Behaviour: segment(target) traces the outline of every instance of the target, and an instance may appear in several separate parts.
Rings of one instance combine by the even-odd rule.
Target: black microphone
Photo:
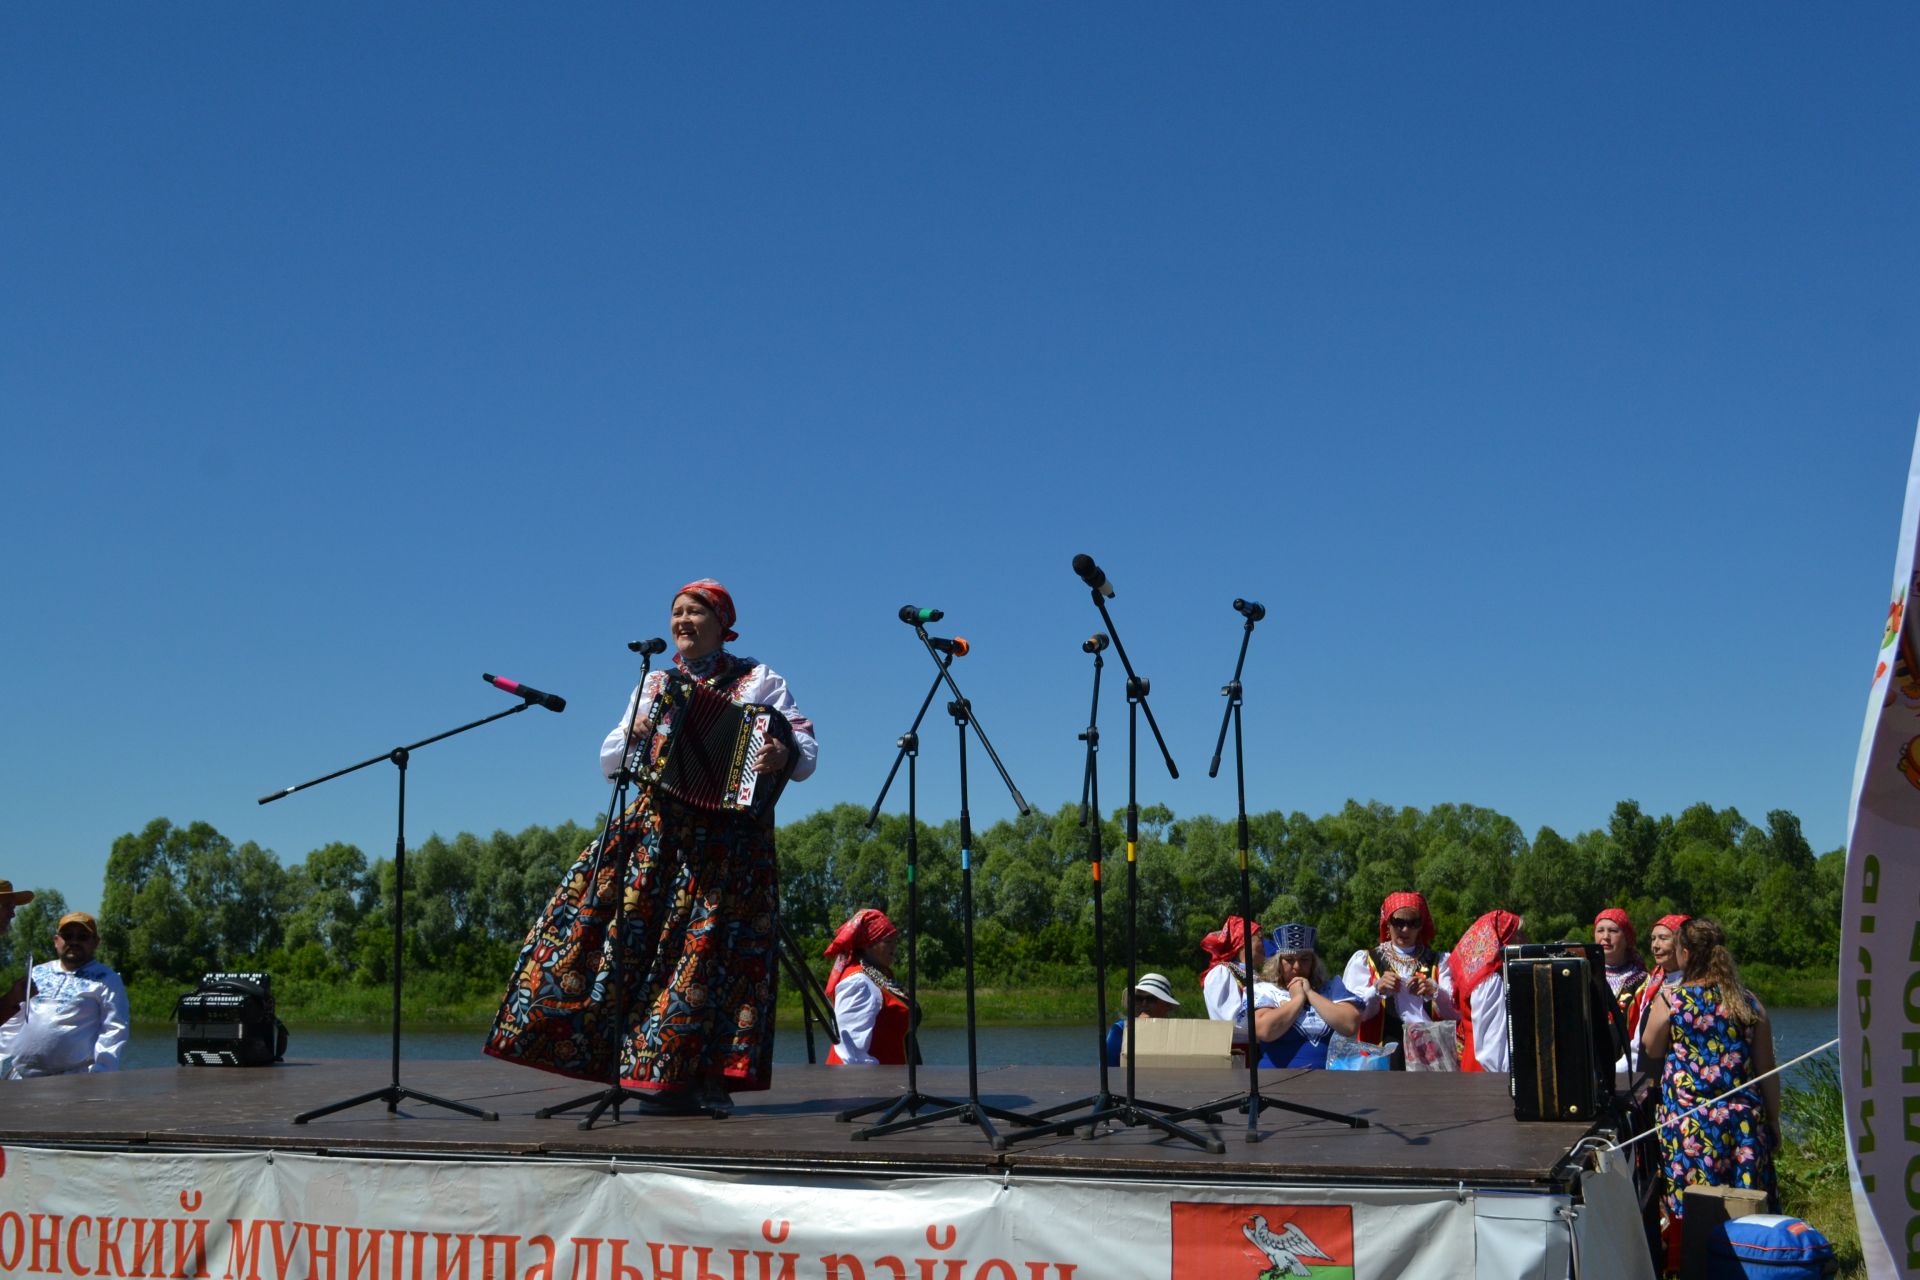
[[[945,616],[942,610],[922,608],[910,604],[901,606],[898,616],[902,622],[909,625],[920,626],[940,620]]]
[[[966,639],[959,637],[948,639],[929,637],[928,642],[933,649],[957,657],[965,656],[970,650],[970,644]]]
[[[1235,598],[1233,602],[1233,608],[1247,618],[1249,622],[1257,622],[1263,619],[1266,613],[1265,607],[1259,602]]]
[[[1087,554],[1078,554],[1073,557],[1073,569],[1084,583],[1107,598],[1114,598],[1116,592],[1104,573]]]
[[[632,652],[643,655],[656,655],[664,652],[668,644],[661,636],[633,642],[629,642],[627,646]]]
[[[1091,654],[1097,654],[1103,651],[1109,646],[1110,640],[1106,633],[1096,633],[1082,643],[1083,652]]]
[[[556,713],[564,711],[566,704],[565,699],[557,695],[546,693],[508,678],[483,673],[483,680],[506,692],[520,696],[528,702],[540,705]]]

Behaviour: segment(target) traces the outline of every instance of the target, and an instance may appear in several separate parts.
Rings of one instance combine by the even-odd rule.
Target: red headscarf
[[[1422,921],[1416,945],[1424,947],[1431,943],[1436,933],[1435,925],[1428,905],[1423,895],[1415,892],[1400,892],[1388,896],[1382,903],[1379,919],[1379,941],[1388,942],[1391,932],[1388,922],[1393,913],[1403,908],[1418,908]]]
[[[1592,923],[1596,926],[1603,921],[1612,921],[1621,928],[1625,936],[1627,950],[1631,953],[1636,952],[1636,931],[1629,916],[1622,908],[1610,907],[1599,912]]]
[[[843,924],[822,954],[836,958],[825,987],[825,993],[831,1001],[836,986],[847,969],[857,962],[859,953],[872,945],[896,934],[898,930],[881,910],[869,908],[860,910]]]
[[[1521,917],[1503,910],[1496,910],[1485,914],[1469,926],[1449,955],[1447,963],[1454,979],[1455,1001],[1464,1003],[1472,989],[1500,967],[1504,948],[1518,932],[1523,922]]]
[[[1230,963],[1244,958],[1246,942],[1246,926],[1242,918],[1237,915],[1226,917],[1220,930],[1205,935],[1200,942],[1201,948],[1211,959],[1206,971],[1224,963]],[[1261,927],[1256,921],[1252,927],[1253,937],[1257,943],[1261,933]]]
[[[737,618],[736,608],[730,594],[725,587],[715,580],[708,578],[691,581],[679,588],[674,594],[676,601],[680,595],[690,595],[703,603],[718,616],[723,628],[723,642],[738,639],[737,633],[732,629]]]
[[[1664,916],[1655,922],[1654,928],[1665,927],[1671,932],[1677,935],[1682,927],[1691,917],[1684,914],[1675,913]]]

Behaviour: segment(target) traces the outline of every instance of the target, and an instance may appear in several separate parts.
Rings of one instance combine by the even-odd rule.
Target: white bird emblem
[[[1294,1276],[1311,1276],[1311,1271],[1301,1260],[1302,1256],[1331,1263],[1332,1257],[1321,1250],[1304,1231],[1291,1222],[1285,1222],[1279,1235],[1272,1232],[1265,1216],[1256,1213],[1242,1229],[1248,1240],[1268,1257],[1273,1273]]]

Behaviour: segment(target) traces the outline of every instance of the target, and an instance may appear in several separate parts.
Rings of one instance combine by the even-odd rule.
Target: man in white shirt
[[[29,994],[25,1005],[0,1032],[0,1052],[6,1063],[6,1079],[20,1079],[58,1074],[115,1071],[129,1036],[128,999],[120,977],[95,958],[99,942],[96,922],[85,912],[70,912],[60,919],[53,944],[57,959],[34,967],[28,977]]]

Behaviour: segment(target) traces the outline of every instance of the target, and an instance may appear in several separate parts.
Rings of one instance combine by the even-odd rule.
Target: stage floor
[[[1267,1096],[1367,1118],[1365,1130],[1274,1109],[1262,1113],[1259,1142],[1247,1142],[1245,1115],[1230,1111],[1214,1129],[1226,1145],[1219,1156],[1146,1127],[1124,1129],[1090,1141],[1075,1134],[1036,1139],[995,1152],[977,1128],[951,1121],[856,1143],[836,1113],[865,1101],[891,1099],[906,1087],[902,1068],[781,1067],[769,1092],[739,1095],[728,1119],[623,1116],[582,1132],[573,1115],[541,1120],[533,1113],[590,1091],[582,1083],[480,1057],[468,1062],[407,1063],[402,1086],[498,1112],[499,1121],[476,1120],[420,1102],[405,1102],[396,1116],[378,1101],[295,1126],[294,1115],[387,1085],[389,1064],[364,1061],[293,1061],[270,1068],[176,1068],[50,1078],[0,1085],[0,1144],[134,1147],[208,1152],[273,1150],[472,1159],[608,1158],[698,1169],[800,1168],[817,1174],[874,1175],[921,1173],[1180,1179],[1211,1182],[1420,1185],[1452,1184],[1544,1190],[1559,1183],[1558,1166],[1590,1125],[1513,1120],[1506,1075],[1273,1071],[1261,1076]],[[980,1072],[982,1102],[1023,1113],[1091,1093],[1098,1078],[1088,1069],[1005,1067]],[[1244,1072],[1141,1071],[1139,1097],[1176,1105],[1199,1105],[1245,1088]],[[964,1069],[922,1068],[920,1091],[957,1100],[967,1093]]]

